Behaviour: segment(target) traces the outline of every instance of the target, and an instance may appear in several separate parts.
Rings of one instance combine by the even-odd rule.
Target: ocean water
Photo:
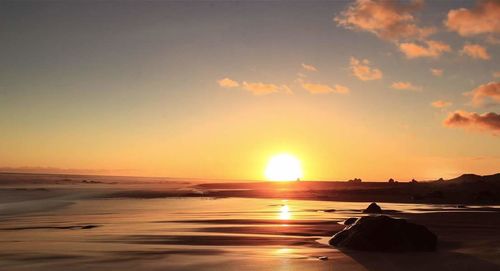
[[[316,261],[325,255],[330,255],[335,249],[328,246],[327,241],[333,233],[343,228],[342,221],[349,217],[363,215],[359,212],[369,204],[361,202],[334,202],[273,199],[178,197],[144,199],[140,198],[103,198],[86,193],[76,193],[74,189],[53,197],[41,198],[16,202],[8,201],[0,204],[0,270],[115,270],[119,269],[134,270],[201,270],[213,265],[213,270],[241,270],[233,262],[254,263],[262,261],[279,262],[282,268],[282,261]],[[396,217],[402,213],[453,211],[455,207],[418,204],[382,204],[382,208]],[[231,269],[224,263],[231,262]]]

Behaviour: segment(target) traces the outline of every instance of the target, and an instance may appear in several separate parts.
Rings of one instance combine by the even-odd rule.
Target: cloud
[[[456,111],[449,114],[443,123],[446,127],[455,128],[460,128],[467,129],[476,130],[484,132],[491,132],[496,136],[500,131],[500,115],[493,112],[486,113],[480,114],[473,112],[460,111]]]
[[[286,85],[278,85],[269,83],[255,82],[247,82],[245,81],[241,84],[236,81],[226,77],[217,81],[218,85],[224,88],[233,88],[240,87],[245,90],[251,92],[252,94],[260,96],[269,94],[274,93],[280,92],[288,94],[293,94],[292,90]]]
[[[477,44],[466,44],[461,51],[461,54],[464,55],[464,54],[469,56],[475,59],[479,59],[488,60],[491,58],[486,49],[486,48]]]
[[[332,87],[328,85],[324,84],[311,83],[301,82],[301,86],[310,93],[313,94],[324,94],[331,93],[346,94],[350,92],[350,88],[340,85],[337,84]]]
[[[431,27],[420,27],[416,24],[416,20],[412,13],[418,10],[422,5],[423,1],[417,0],[404,5],[397,1],[373,0],[358,0],[353,3],[344,11],[333,19],[340,26],[350,29],[369,32],[374,34],[378,37],[385,40],[396,41],[403,39],[423,39],[436,31]]]
[[[304,74],[299,72],[298,74],[297,72],[297,77],[300,78],[305,78],[308,76]]]
[[[485,40],[487,43],[496,45],[500,44],[500,37],[497,37],[493,35],[488,35]]]
[[[225,78],[218,80],[217,81],[218,85],[224,88],[234,88],[239,86],[239,84],[238,82],[226,77],[227,78]]]
[[[482,105],[486,99],[490,99],[497,103],[500,103],[500,82],[489,82],[489,83],[481,85],[469,92],[464,93],[464,95],[472,97],[472,101],[473,105],[478,106]]]
[[[450,31],[455,31],[460,35],[466,37],[477,35],[486,34],[494,35],[500,33],[500,1],[496,0],[491,0],[487,1],[478,1],[478,4],[474,8],[470,9],[462,8],[450,10],[444,23]]]
[[[442,69],[432,68],[430,69],[431,73],[435,76],[438,76],[439,77],[443,75],[444,71]]]
[[[395,82],[390,86],[394,89],[399,90],[412,90],[417,91],[422,89],[422,87],[413,85],[412,83],[408,82]]]
[[[500,71],[496,71],[492,73],[493,77],[495,78],[499,78],[500,76]]]
[[[311,72],[315,72],[319,70],[315,67],[316,66],[305,64],[306,63],[302,63],[302,67],[306,70]]]
[[[351,57],[350,62],[350,68],[353,74],[354,75],[362,81],[375,80],[382,79],[383,75],[382,71],[376,68],[372,68],[369,66],[370,62],[369,61],[365,59],[361,61],[353,57]]]
[[[290,86],[285,85],[281,85],[280,88],[281,92],[282,92],[289,95],[293,95],[293,91],[288,87]]]
[[[452,103],[447,101],[437,100],[438,101],[434,101],[430,104],[434,107],[437,108],[444,108],[448,107],[452,105]]]
[[[442,54],[445,52],[450,52],[451,50],[450,46],[442,42],[430,40],[424,42],[427,45],[420,45],[416,43],[403,43],[399,44],[400,51],[404,53],[407,58],[412,59],[422,57],[438,58]]]
[[[243,89],[244,89],[250,92],[255,95],[261,96],[263,95],[267,95],[273,93],[281,92],[285,93],[290,94],[292,93],[290,88],[288,86],[284,85],[278,85],[269,83],[255,82],[248,82],[244,81],[242,84]]]

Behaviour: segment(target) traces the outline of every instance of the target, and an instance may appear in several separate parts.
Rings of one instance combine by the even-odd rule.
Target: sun
[[[271,157],[268,163],[265,171],[265,175],[268,180],[275,181],[294,181],[299,179],[303,177],[303,175],[300,161],[295,156],[288,154],[281,154]]]

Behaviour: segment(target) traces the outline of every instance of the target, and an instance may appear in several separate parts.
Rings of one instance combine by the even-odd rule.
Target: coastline
[[[435,252],[394,253],[362,252],[335,248],[327,245],[329,237],[344,228],[343,219],[367,215],[361,211],[373,200],[361,201],[371,193],[362,194],[357,201],[332,201],[333,197],[315,197],[319,190],[297,189],[296,184],[253,184],[247,190],[219,184],[202,185],[182,182],[172,183],[122,184],[92,181],[87,179],[61,182],[10,184],[0,185],[0,232],[4,237],[0,245],[0,270],[11,270],[82,270],[132,269],[137,270],[304,270],[452,270],[500,270],[500,230],[500,206],[490,205],[435,204],[418,202],[404,203],[378,202],[386,215],[424,225],[438,236],[438,246]],[[335,184],[350,199],[355,199],[356,186]],[[310,183],[302,182],[298,185],[315,185],[323,188],[324,194],[331,193],[331,183]],[[388,184],[365,184],[374,193]],[[277,194],[262,193],[266,189]]]

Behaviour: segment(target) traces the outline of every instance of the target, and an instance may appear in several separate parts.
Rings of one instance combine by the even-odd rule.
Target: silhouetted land
[[[413,203],[455,204],[459,205],[476,204],[483,205],[500,204],[500,173],[483,176],[472,174],[465,174],[453,179],[445,180],[435,180],[415,182],[358,182],[322,181],[280,182],[268,182],[264,181],[252,182],[222,182],[210,183],[210,181],[187,179],[126,177],[112,176],[76,175],[29,174],[0,173],[0,185],[9,186],[15,186],[22,190],[23,185],[37,185],[39,189],[46,189],[52,185],[68,185],[69,187],[77,185],[99,185],[110,188],[115,186],[120,189],[111,189],[115,192],[105,193],[101,197],[114,198],[152,198],[175,197],[213,197],[217,198],[232,197],[293,199],[335,201]],[[142,189],[142,186],[148,184],[157,185],[153,188]],[[183,188],[171,189],[174,186]]]
[[[322,182],[309,181],[280,183],[276,182],[244,183],[221,183],[201,184],[196,186],[204,191],[206,196],[223,197],[229,196],[271,198],[307,199],[316,200],[349,201],[364,201],[416,203],[478,204],[500,204],[500,173],[492,175],[482,176],[471,174],[465,174],[454,179],[417,182]]]

